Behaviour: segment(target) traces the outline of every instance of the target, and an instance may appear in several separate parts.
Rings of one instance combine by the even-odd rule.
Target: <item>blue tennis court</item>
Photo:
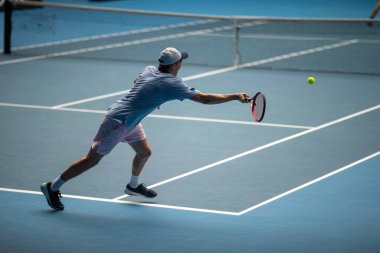
[[[377,21],[371,28],[364,23],[376,1],[344,1],[329,1],[330,8],[342,6],[333,18],[357,19],[341,22],[333,20],[326,22],[267,19],[238,20],[235,24],[212,18],[131,14],[130,19],[124,19],[122,13],[76,11],[70,16],[71,9],[49,8],[30,8],[14,11],[12,55],[0,54],[0,76],[2,91],[0,95],[0,148],[1,252],[312,252],[379,252],[380,212],[378,179],[380,175],[380,73],[378,67],[380,56],[380,25]],[[155,65],[159,52],[168,45],[189,51],[189,59],[184,61],[179,76],[190,86],[207,93],[254,93],[261,90],[267,97],[267,112],[261,123],[253,122],[248,105],[237,102],[214,105],[204,105],[187,100],[166,103],[142,121],[153,153],[139,179],[159,194],[155,199],[125,196],[124,189],[129,180],[134,153],[128,144],[120,144],[94,168],[65,184],[61,189],[65,208],[63,212],[52,211],[40,191],[40,185],[58,175],[73,162],[86,154],[108,107],[127,93],[137,75],[148,65]],[[332,18],[323,1],[316,1],[313,8],[302,1],[290,1],[286,9],[283,3],[272,1],[279,7],[268,13],[268,6],[252,1],[241,1],[241,7],[226,1],[225,9],[197,1],[173,3],[168,7],[145,0],[138,1],[59,1],[91,6],[217,15]],[[306,83],[309,76],[317,78],[314,86]]]

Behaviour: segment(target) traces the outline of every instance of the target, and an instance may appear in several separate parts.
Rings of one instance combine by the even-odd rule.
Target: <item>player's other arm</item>
[[[248,95],[244,93],[226,94],[220,94],[204,93],[200,92],[191,98],[191,100],[204,104],[218,104],[227,102],[235,100],[237,100],[243,103],[246,103],[249,97]]]

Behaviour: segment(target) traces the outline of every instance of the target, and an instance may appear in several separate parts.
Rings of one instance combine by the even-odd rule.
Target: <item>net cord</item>
[[[171,16],[175,17],[208,19],[212,19],[228,21],[232,22],[245,21],[283,21],[306,22],[360,22],[379,22],[379,20],[369,19],[364,19],[352,18],[348,19],[344,18],[297,18],[275,17],[242,16],[232,16],[212,15],[208,15],[189,13],[162,12],[139,10],[125,9],[106,7],[101,7],[82,5],[78,5],[58,3],[42,2],[37,2],[25,0],[7,0],[16,5],[21,5],[39,7],[44,7],[73,9],[77,9],[93,11],[105,11],[118,13],[141,14],[163,16]]]

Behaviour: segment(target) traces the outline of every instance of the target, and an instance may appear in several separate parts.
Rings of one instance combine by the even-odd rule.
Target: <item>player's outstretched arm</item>
[[[191,100],[204,104],[218,104],[227,102],[235,100],[237,100],[243,103],[246,103],[249,97],[248,95],[244,93],[226,94],[217,94],[205,93],[199,92],[199,93],[191,98]]]

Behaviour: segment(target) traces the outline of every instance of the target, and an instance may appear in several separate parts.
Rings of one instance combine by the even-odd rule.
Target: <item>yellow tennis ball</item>
[[[313,85],[315,82],[315,78],[314,77],[310,77],[308,79],[307,78],[308,84]]]

